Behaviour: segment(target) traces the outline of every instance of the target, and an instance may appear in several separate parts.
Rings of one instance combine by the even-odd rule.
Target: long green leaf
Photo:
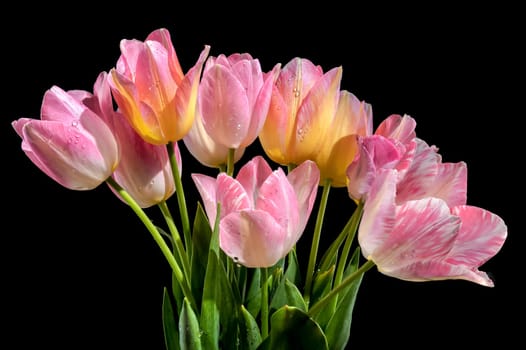
[[[178,329],[174,312],[168,291],[165,286],[163,293],[162,313],[163,333],[164,333],[165,345],[167,350],[179,350],[179,336]]]
[[[325,330],[330,350],[344,350],[349,340],[353,309],[361,282],[363,278],[363,274],[362,274],[340,293],[338,299],[338,304],[333,315],[328,324]],[[360,257],[360,248],[358,247],[353,254],[345,271],[345,276],[348,276],[357,270]]]
[[[274,295],[271,301],[270,305],[271,309],[278,309],[286,305],[296,307],[303,311],[307,311],[307,307],[302,295],[297,286],[290,281],[286,278],[283,278]]]
[[[179,332],[180,336],[179,343],[181,350],[200,350],[202,349],[199,323],[196,315],[186,297],[184,299],[183,305],[179,320]]]
[[[200,297],[202,294],[208,259],[208,254],[212,234],[212,230],[205,213],[200,203],[198,203],[196,214],[193,225],[192,242],[191,267],[191,287],[193,295],[196,296],[196,303],[198,303],[198,308],[201,303]]]

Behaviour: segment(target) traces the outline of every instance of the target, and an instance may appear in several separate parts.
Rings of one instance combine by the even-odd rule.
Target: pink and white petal
[[[389,236],[396,223],[396,208],[395,201],[397,174],[396,170],[381,169],[372,184],[368,197],[365,202],[363,214],[358,231],[358,239],[363,255],[366,259],[374,259],[376,251],[382,247]]]
[[[493,287],[494,283],[485,272],[482,272],[475,269],[470,269],[462,265],[453,265],[439,259],[434,260],[418,261],[413,264],[405,266],[397,270],[387,271],[382,271],[379,267],[379,271],[387,275],[404,280],[416,282],[433,281],[451,279],[458,279],[470,281],[488,287]]]
[[[216,197],[217,189],[217,180],[209,176],[201,174],[192,174],[191,177],[194,182],[203,202],[204,208],[208,217],[210,225],[213,229],[216,219],[217,213],[217,201]],[[223,211],[222,207],[220,210]]]
[[[289,182],[283,170],[279,168],[269,176],[260,187],[255,205],[255,209],[264,211],[270,214],[278,224],[285,229],[286,237],[282,238],[287,241],[292,240],[297,241],[296,232],[299,226],[299,204],[294,189]]]
[[[480,266],[496,254],[502,248],[507,236],[507,227],[504,222],[499,216],[481,208],[463,205],[454,207],[452,210],[453,215],[457,215],[461,220],[461,224],[459,233],[452,250],[448,254],[447,262],[455,265],[461,264],[476,268]]]
[[[433,185],[438,173],[438,167],[441,160],[440,156],[433,147],[429,147],[424,141],[417,139],[417,145],[416,152],[410,167],[407,170],[404,177],[400,181],[398,185],[398,192],[397,201],[400,202],[411,200],[424,198],[427,194],[428,189]]]
[[[209,69],[207,73],[203,77],[199,86],[199,107],[203,120],[203,125],[210,136],[217,142],[229,148],[237,148],[241,143],[245,137],[250,123],[250,113],[248,101],[245,90],[237,78],[227,69],[219,64]]]
[[[315,162],[307,160],[292,170],[286,177],[294,190],[297,200],[299,212],[299,221],[296,230],[301,236],[306,226],[313,208],[317,194],[318,186],[320,179],[320,172]]]
[[[275,222],[271,215],[262,211],[243,211],[229,214],[221,220],[220,226],[219,243],[222,250],[236,262],[248,267],[269,267],[274,265],[284,256],[288,253],[283,244],[284,228]]]
[[[221,219],[225,216],[232,212],[237,212],[237,211],[254,209],[254,204],[248,196],[247,193],[243,187],[238,181],[224,173],[220,173],[217,178],[216,198],[217,202],[221,204]]]
[[[397,270],[420,261],[430,260],[445,257],[452,248],[460,226],[460,219],[450,213],[450,209],[444,201],[436,198],[427,198],[419,200],[413,200],[396,207],[395,223],[382,245],[373,252],[373,261],[385,271]]]
[[[259,195],[258,193],[259,189],[267,178],[272,174],[272,170],[270,166],[262,156],[255,156],[251,160],[241,167],[236,178],[236,179],[242,186],[245,190],[249,199],[252,203],[256,203],[257,198]]]
[[[407,115],[402,116],[398,115],[391,115],[383,121],[378,127],[375,132],[376,135],[381,135],[388,138],[392,138],[397,140],[404,144],[408,143],[416,137],[415,128],[416,130],[416,121],[411,117]]]
[[[244,88],[247,95],[248,103],[250,110],[253,110],[259,91],[263,84],[263,75],[259,61],[260,60],[254,59],[243,59],[235,62],[229,61],[232,63],[231,70],[234,76],[236,76],[241,84]]]
[[[443,163],[439,164],[437,169],[438,171],[434,181],[431,182],[430,186],[427,190],[427,195],[443,199],[451,207],[461,205],[465,205],[467,200],[467,166],[465,162],[459,162],[457,163]]]

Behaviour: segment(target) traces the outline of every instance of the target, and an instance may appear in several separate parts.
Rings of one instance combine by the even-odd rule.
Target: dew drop
[[[72,121],[71,125],[76,128],[77,128],[79,123],[77,120],[73,120],[75,121]]]

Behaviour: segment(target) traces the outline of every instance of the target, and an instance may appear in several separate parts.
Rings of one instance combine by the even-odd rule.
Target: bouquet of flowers
[[[74,190],[92,190],[105,182],[117,198],[131,208],[155,241],[172,270],[172,284],[164,289],[162,315],[166,349],[344,349],[349,342],[353,309],[364,273],[373,267],[385,275],[408,281],[462,279],[492,288],[493,280],[479,268],[502,249],[508,230],[500,216],[467,203],[467,164],[443,162],[437,148],[416,137],[416,120],[407,115],[390,115],[374,129],[371,106],[341,88],[342,66],[326,70],[307,59],[297,57],[264,73],[259,61],[247,53],[210,55],[210,47],[206,45],[192,68],[183,72],[168,31],[160,28],[149,34],[145,40],[121,40],[121,54],[114,68],[97,76],[92,92],[51,87],[43,97],[40,119],[20,118],[11,124],[22,140],[22,150],[37,167],[64,187]],[[323,252],[319,252],[326,209],[331,188],[344,188],[347,192],[348,221]],[[182,144],[205,169],[216,169],[213,175],[195,173],[190,176],[201,198],[191,216],[182,181],[183,160],[179,148]],[[307,266],[300,265],[295,244],[301,239],[311,241]],[[238,165],[244,154],[257,138],[266,154],[257,155],[244,164]],[[157,205],[165,220],[165,225],[155,225],[146,211]],[[316,214],[313,232],[304,232],[314,210]],[[168,204],[175,193],[178,210],[176,218]]]

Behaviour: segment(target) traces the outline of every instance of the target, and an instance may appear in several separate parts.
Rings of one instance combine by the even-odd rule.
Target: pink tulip
[[[121,55],[115,68],[111,70],[110,84],[117,104],[137,133],[148,142],[159,145],[180,140],[185,136],[194,121],[197,98],[197,92],[202,66],[210,49],[206,45],[196,64],[185,75],[180,65],[168,31],[164,29],[159,29],[152,32],[144,42],[136,40],[122,40],[120,44]]]
[[[493,286],[493,282],[485,272],[480,271],[479,267],[496,254],[501,248],[507,236],[507,228],[502,219],[489,211],[476,207],[464,205],[449,206],[445,200],[430,196],[412,200],[404,201],[397,197],[398,174],[396,169],[381,169],[375,178],[364,206],[364,211],[358,234],[358,239],[364,256],[375,263],[382,274],[409,281],[424,281],[450,279],[463,279],[486,286]],[[452,184],[446,192],[456,192],[458,185],[464,191],[462,183]]]
[[[224,147],[234,149],[247,147],[256,139],[264,123],[268,110],[274,81],[280,66],[276,65],[272,71],[266,74],[262,72],[259,60],[252,58],[249,53],[243,54],[233,54],[229,56],[221,55],[217,57],[209,57],[205,65],[201,82],[199,88],[198,106],[201,114],[204,128],[213,140]]]
[[[195,119],[191,129],[183,139],[185,145],[189,152],[202,164],[208,167],[220,168],[226,165],[229,151],[229,148],[217,142],[209,135],[204,126],[202,118],[198,110],[196,113]],[[239,147],[235,149],[234,158],[234,163],[238,161],[242,156],[244,154],[245,148]]]
[[[221,249],[237,262],[248,267],[268,267],[273,265],[290,251],[299,239],[305,228],[315,200],[319,179],[319,170],[313,161],[305,161],[286,176],[281,167],[273,172],[263,157],[257,156],[241,168],[235,179],[221,172],[216,179],[198,173],[192,175],[203,200],[210,223],[213,225],[216,219],[216,203],[221,203],[219,236]]]
[[[100,109],[91,109],[83,101],[93,99],[94,95],[85,91],[75,90],[67,92],[56,86],[54,86],[44,94],[41,110],[41,120],[22,118],[11,123],[15,130],[22,139],[22,149],[35,165],[46,174],[64,187],[75,190],[89,190],[95,188],[107,179],[117,166],[119,159],[119,149],[117,141],[108,126],[100,115]],[[101,101],[95,105],[106,105],[107,101]]]

